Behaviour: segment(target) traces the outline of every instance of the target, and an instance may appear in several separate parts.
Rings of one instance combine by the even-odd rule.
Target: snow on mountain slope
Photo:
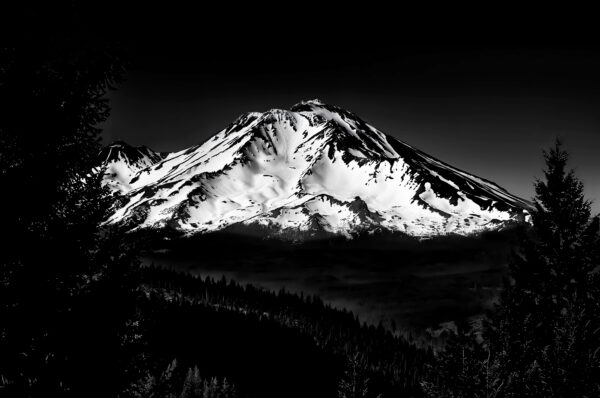
[[[362,230],[387,229],[422,236],[450,233],[466,234],[501,227],[509,222],[522,221],[527,217],[528,204],[491,182],[457,169],[381,132],[346,110],[314,100],[295,105],[289,111],[276,109],[261,113],[246,113],[203,144],[162,157],[145,148],[139,157],[108,154],[106,164],[113,174],[105,180],[112,189],[124,194],[108,223],[123,223],[132,228],[174,228],[189,234],[214,231],[236,224],[268,226],[282,231],[293,230],[308,231],[319,230],[347,235]]]
[[[131,188],[128,183],[137,172],[158,162],[164,157],[161,154],[153,151],[145,146],[135,147],[121,141],[118,141],[106,147],[100,152],[99,157],[101,163],[104,170],[103,181],[111,190],[126,194]]]

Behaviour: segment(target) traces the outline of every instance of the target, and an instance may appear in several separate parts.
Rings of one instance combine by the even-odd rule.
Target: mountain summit
[[[152,150],[145,146],[135,147],[121,141],[117,141],[102,149],[99,155],[99,159],[103,166],[103,183],[113,191],[125,193],[131,190],[129,183],[135,173],[160,161],[163,157],[163,155]]]
[[[263,225],[278,231],[322,231],[349,236],[355,232],[382,229],[423,236],[451,233],[465,234],[500,228],[510,223],[523,221],[527,216],[528,203],[489,181],[455,168],[379,131],[349,111],[313,99],[295,105],[289,110],[273,109],[263,113],[246,113],[204,143],[182,151],[161,155],[144,147],[134,148],[120,142],[104,149],[105,183],[121,196],[108,223],[124,223],[132,228],[173,228],[188,234],[216,231],[233,225]]]

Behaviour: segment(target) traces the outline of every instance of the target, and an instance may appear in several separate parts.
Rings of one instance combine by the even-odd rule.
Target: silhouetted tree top
[[[590,397],[600,395],[600,296],[597,267],[600,263],[600,224],[597,217],[591,218],[590,202],[584,198],[584,185],[567,166],[569,156],[558,140],[554,146],[543,154],[546,165],[543,178],[535,181],[535,209],[531,211],[533,225],[530,233],[524,236],[510,264],[509,273],[496,309],[484,325],[482,343],[467,333],[460,334],[439,357],[428,380],[423,384],[430,397],[446,396],[545,397]],[[460,383],[456,383],[456,374],[460,374]]]
[[[544,172],[545,180],[537,179],[535,183],[535,209],[532,214],[533,218],[533,226],[541,241],[559,251],[563,250],[573,243],[576,238],[587,228],[591,214],[591,202],[585,199],[583,183],[577,178],[573,170],[566,169],[569,155],[563,148],[561,142],[557,140],[554,146],[543,154],[546,165]]]
[[[104,218],[109,204],[97,173],[90,172],[99,150],[99,123],[108,118],[107,90],[120,79],[123,69],[120,53],[104,29],[106,13],[91,14],[73,1],[65,4],[19,5],[14,12],[2,15],[12,18],[11,31],[2,37],[3,45],[0,51],[0,185],[5,190],[0,197],[5,235],[0,264],[0,384],[7,396],[81,396],[83,390],[90,390],[87,396],[108,396],[123,389],[132,370],[112,365],[129,363],[133,357],[128,350],[132,339],[127,335],[134,313],[134,292],[129,276],[136,263],[135,257],[112,233],[100,234],[99,225]],[[104,380],[93,389],[89,389],[91,377]]]
[[[122,52],[115,37],[111,37],[107,28],[107,9],[84,7],[73,2],[64,4],[28,5],[17,6],[11,15],[13,30],[5,36],[0,55],[0,177],[3,186],[11,188],[12,195],[3,195],[1,206],[12,210],[7,221],[15,231],[29,228],[44,229],[47,222],[59,215],[79,181],[90,172],[99,150],[99,124],[107,119],[109,110],[106,93],[121,78],[124,71]]]

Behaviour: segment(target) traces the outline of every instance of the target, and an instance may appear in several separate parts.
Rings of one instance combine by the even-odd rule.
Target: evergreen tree
[[[198,367],[194,365],[194,368],[189,368],[183,383],[182,393],[178,396],[181,398],[236,398],[235,387],[228,382],[226,378],[221,383],[218,378],[214,377],[210,379],[203,379],[200,374]]]
[[[0,386],[6,396],[116,396],[137,376],[131,362],[135,345],[139,343],[139,321],[135,314],[135,281],[131,272],[136,263],[134,254],[123,242],[119,231],[99,229],[110,204],[98,173],[90,172],[96,164],[99,148],[99,124],[108,117],[107,91],[118,81],[123,70],[123,64],[116,46],[97,26],[105,23],[101,9],[86,9],[70,3],[25,8],[11,16],[20,23],[7,39],[0,55],[0,185],[7,189],[0,197],[0,208],[5,209],[3,229],[9,232],[4,239],[0,268]]]
[[[443,355],[438,356],[437,361],[429,366],[430,377],[422,383],[425,395],[431,397],[469,398],[473,397],[482,398],[496,397],[502,388],[502,382],[498,377],[493,355],[488,345],[479,343],[477,333],[470,325],[466,324],[459,328],[456,333],[451,335],[446,343]]]
[[[221,389],[222,391],[222,397],[225,398],[233,398],[237,397],[236,388],[235,390],[235,385],[231,384],[227,379],[228,378],[224,378]]]
[[[343,376],[339,383],[338,392],[338,398],[363,398],[368,397],[369,391],[368,387],[369,379],[365,374],[364,362],[358,352],[348,359],[346,368]]]
[[[583,183],[577,178],[572,170],[567,170],[568,155],[557,140],[554,147],[543,155],[546,163],[545,179],[536,181],[535,209],[531,213],[533,226],[530,237],[525,239],[510,268],[510,279],[505,286],[500,305],[488,325],[488,337],[493,350],[497,351],[499,376],[504,382],[505,396],[596,396],[599,391],[599,363],[596,351],[600,348],[598,331],[597,287],[593,270],[599,263],[597,248],[599,239],[598,218],[591,218],[591,203],[585,199]]]
[[[131,385],[129,390],[123,395],[138,398],[175,398],[188,392],[187,381],[189,370],[184,381],[183,388],[179,389],[179,384],[175,381],[177,366],[177,360],[175,359],[170,362],[166,369],[160,373],[156,378],[149,369],[148,369],[146,374],[140,378],[137,382]]]
[[[546,165],[544,180],[537,180],[535,184],[536,195],[531,213],[532,228],[522,241],[510,264],[510,271],[496,309],[484,325],[483,342],[477,342],[472,333],[462,334],[451,342],[432,367],[430,379],[422,384],[429,396],[472,397],[591,397],[600,395],[600,300],[597,268],[600,263],[599,249],[600,237],[598,217],[592,218],[590,202],[584,199],[584,185],[567,166],[568,155],[557,140],[554,147],[543,155]],[[464,352],[468,352],[470,366],[464,366]]]
[[[183,388],[181,393],[180,398],[199,398],[203,397],[203,394],[205,382],[201,378],[199,370],[197,366],[193,368],[188,369],[183,385]]]

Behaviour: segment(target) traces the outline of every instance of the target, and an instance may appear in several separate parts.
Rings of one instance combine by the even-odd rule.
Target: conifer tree
[[[205,389],[204,386],[205,384],[200,375],[199,370],[196,365],[194,368],[189,368],[184,381],[182,390],[180,398],[201,398]]]
[[[222,391],[222,397],[225,398],[234,398],[237,396],[235,388],[235,386],[228,381],[227,378],[224,378],[221,389]]]
[[[502,387],[501,380],[498,379],[493,357],[489,347],[478,342],[477,333],[468,323],[458,328],[456,334],[452,333],[447,342],[443,354],[439,356],[434,364],[430,364],[429,371],[430,377],[421,384],[425,393],[428,397],[450,397],[463,398],[472,397],[483,398],[496,397]]]
[[[0,183],[8,194],[0,195],[0,208],[6,209],[3,228],[8,232],[0,261],[0,385],[7,396],[113,396],[123,391],[134,376],[136,367],[129,364],[132,345],[137,344],[139,319],[135,319],[135,301],[131,268],[135,263],[135,255],[123,242],[118,231],[101,230],[100,226],[110,203],[101,185],[101,175],[92,171],[100,148],[98,124],[107,119],[109,111],[106,93],[119,79],[123,70],[123,63],[116,46],[103,32],[92,27],[103,22],[101,10],[87,10],[73,3],[26,7],[12,15],[20,23],[0,51]]]
[[[567,169],[568,155],[558,140],[552,149],[544,153],[546,167],[543,180],[536,180],[534,208],[531,214],[533,227],[530,236],[524,240],[510,267],[510,278],[505,287],[498,310],[487,327],[491,348],[496,351],[499,376],[504,381],[505,396],[592,396],[598,393],[599,381],[597,348],[600,348],[598,331],[597,286],[593,270],[600,263],[597,251],[599,234],[597,217],[591,219],[591,203],[584,198],[584,187],[573,171]]]
[[[362,398],[367,397],[369,392],[368,386],[369,378],[365,375],[364,364],[359,353],[357,353],[348,359],[346,368],[343,376],[339,383],[338,390],[338,398]]]
[[[454,339],[432,367],[431,378],[422,384],[430,397],[591,397],[600,395],[600,301],[598,275],[600,234],[598,217],[591,217],[591,203],[584,198],[584,186],[571,169],[567,169],[568,155],[558,140],[553,148],[543,154],[546,165],[543,180],[536,180],[534,206],[531,212],[532,228],[523,238],[510,264],[508,275],[497,307],[484,324],[482,343],[466,333]],[[468,361],[474,361],[470,369],[463,366],[465,352],[470,353]]]

